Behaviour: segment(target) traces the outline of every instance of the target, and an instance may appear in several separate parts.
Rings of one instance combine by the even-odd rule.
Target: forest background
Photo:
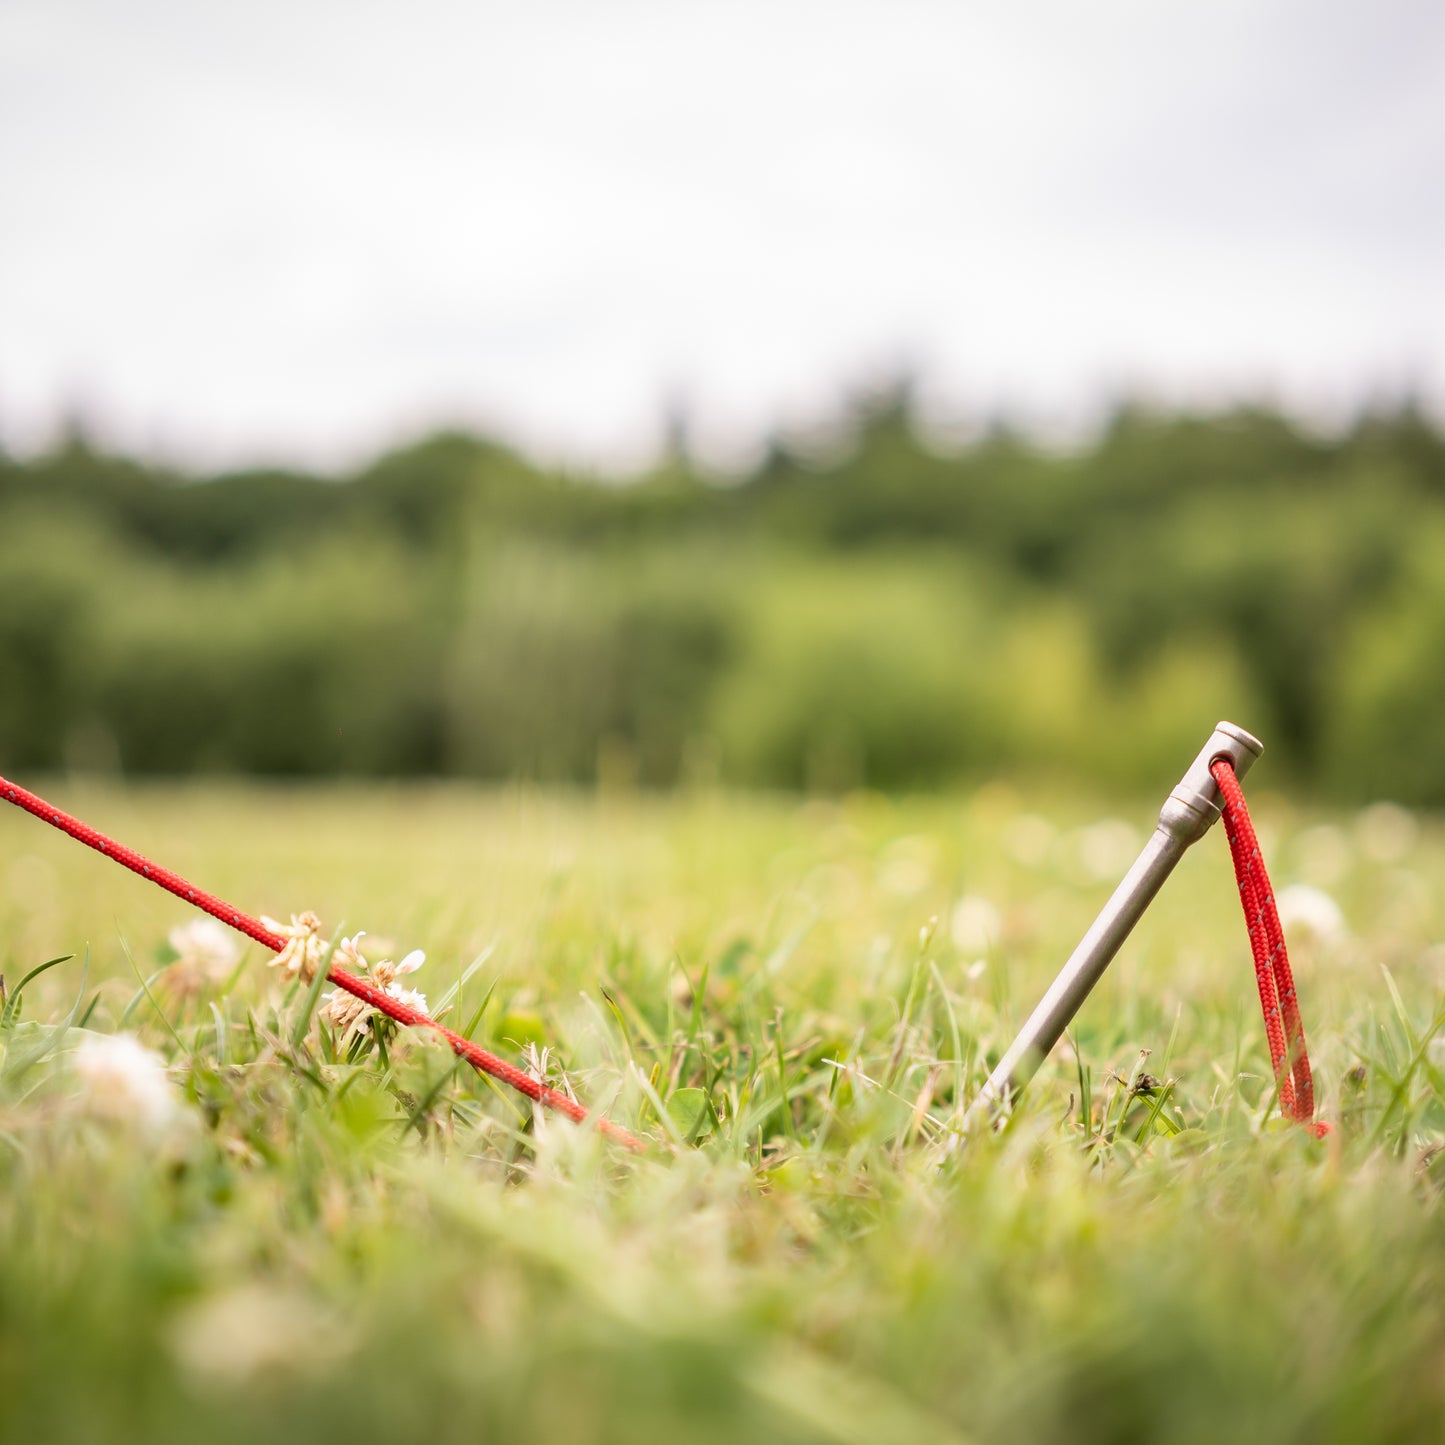
[[[455,776],[647,787],[714,783],[809,789],[920,788],[1022,770],[1157,787],[1218,716],[1236,717],[1270,741],[1281,780],[1342,801],[1386,796],[1413,805],[1445,804],[1445,436],[1422,408],[1376,410],[1326,438],[1265,407],[1189,415],[1121,405],[1093,440],[1062,450],[997,424],[954,446],[925,435],[903,383],[854,401],[827,437],[776,442],[746,475],[721,477],[692,461],[682,427],[658,464],[625,482],[542,467],[500,443],[465,433],[436,434],[340,477],[261,469],[201,478],[103,452],[74,427],[44,455],[0,457],[0,741],[9,768],[147,774]]]

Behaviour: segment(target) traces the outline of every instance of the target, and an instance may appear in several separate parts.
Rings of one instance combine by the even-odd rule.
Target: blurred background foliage
[[[624,484],[545,469],[487,439],[447,433],[395,452],[343,479],[262,470],[199,480],[103,453],[74,430],[46,456],[0,458],[0,756],[9,770],[467,776],[652,786],[719,781],[782,788],[919,788],[1006,771],[1077,773],[1151,788],[1172,775],[1218,716],[1234,717],[1265,736],[1282,777],[1330,796],[1445,805],[1445,438],[1414,406],[1364,416],[1345,435],[1323,440],[1265,408],[1186,416],[1124,406],[1090,444],[1053,450],[1001,427],[949,450],[927,439],[901,385],[857,403],[827,447],[775,443],[747,476],[720,479],[692,461],[681,441],[647,474]]]

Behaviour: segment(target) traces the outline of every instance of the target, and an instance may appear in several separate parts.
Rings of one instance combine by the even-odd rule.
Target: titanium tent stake
[[[992,1073],[964,1119],[965,1131],[992,1115],[1023,1088],[1060,1037],[1188,847],[1202,837],[1222,814],[1222,796],[1209,768],[1216,760],[1225,759],[1241,779],[1263,751],[1263,744],[1243,729],[1222,721],[1164,804],[1154,833]]]

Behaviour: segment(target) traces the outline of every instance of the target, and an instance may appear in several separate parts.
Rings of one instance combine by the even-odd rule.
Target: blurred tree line
[[[1264,735],[1280,776],[1339,797],[1445,804],[1445,438],[1416,407],[1365,417],[1344,436],[1324,441],[1265,409],[1193,417],[1122,408],[1092,444],[1060,453],[1000,427],[952,452],[926,444],[902,387],[855,407],[842,443],[824,454],[777,443],[747,477],[719,482],[679,451],[625,486],[543,469],[488,439],[446,433],[394,453],[341,480],[264,470],[197,480],[103,453],[74,433],[45,456],[0,459],[0,759],[7,770],[122,769],[126,772],[506,776],[664,785],[715,780],[781,787],[918,787],[1005,771],[1080,773],[1150,788],[1171,780],[1221,715]]]

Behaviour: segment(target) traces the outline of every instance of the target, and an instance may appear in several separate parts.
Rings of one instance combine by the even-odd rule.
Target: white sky
[[[543,455],[620,468],[649,451],[669,403],[683,403],[714,456],[737,455],[774,425],[807,425],[835,411],[843,391],[906,363],[924,372],[941,404],[1068,425],[1125,389],[1173,400],[1274,399],[1323,420],[1412,389],[1445,409],[1445,7],[1436,0],[1212,0],[1208,5],[1030,0],[1001,4],[874,0],[535,0],[513,4],[0,0],[0,442],[30,448],[78,407],[114,442],[206,465],[272,459],[336,466],[441,421],[487,426]]]

